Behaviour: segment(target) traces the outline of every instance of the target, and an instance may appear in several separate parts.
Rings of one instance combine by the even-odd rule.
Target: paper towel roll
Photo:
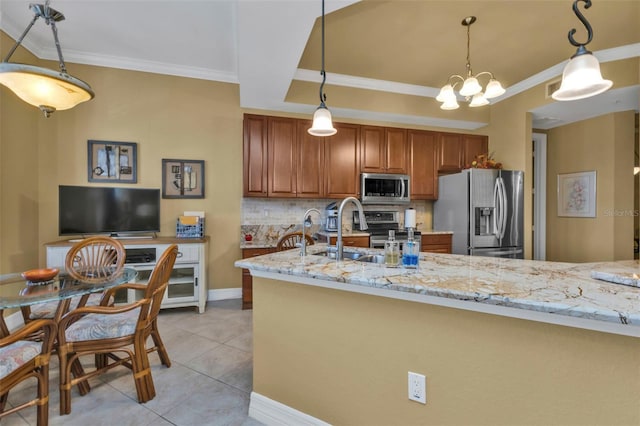
[[[405,217],[404,224],[405,228],[415,228],[416,226],[416,213],[415,209],[411,208],[405,210]]]

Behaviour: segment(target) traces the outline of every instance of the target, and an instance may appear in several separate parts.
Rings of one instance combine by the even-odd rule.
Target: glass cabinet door
[[[172,271],[165,296],[165,300],[173,301],[184,300],[196,300],[196,292],[198,283],[197,270],[197,265],[175,265]]]

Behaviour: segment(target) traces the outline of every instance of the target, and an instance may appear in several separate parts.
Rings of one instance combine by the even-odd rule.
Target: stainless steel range
[[[408,233],[406,229],[400,227],[399,219],[400,215],[398,211],[366,211],[364,212],[368,227],[367,233],[370,232],[370,248],[384,248],[384,243],[388,237],[389,230],[395,230],[395,239],[399,242],[402,250],[403,243],[407,241]],[[359,229],[359,216],[357,211],[353,211],[353,229]],[[421,244],[421,232],[414,230],[414,240],[418,242],[419,247]]]

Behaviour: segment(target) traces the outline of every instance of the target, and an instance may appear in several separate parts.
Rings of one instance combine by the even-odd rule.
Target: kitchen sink
[[[343,256],[344,260],[354,260],[360,262],[381,264],[384,263],[384,255],[369,254],[357,252],[344,251]],[[323,251],[321,252],[315,253],[315,255],[329,257],[327,258],[336,259],[336,251]]]

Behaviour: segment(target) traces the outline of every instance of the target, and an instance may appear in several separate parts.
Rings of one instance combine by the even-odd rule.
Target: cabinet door
[[[394,173],[407,174],[407,158],[408,154],[407,133],[407,129],[393,128],[385,128],[385,144],[386,148],[385,157],[385,168],[387,173]]]
[[[343,236],[343,246],[368,248],[370,245],[370,236]],[[330,239],[330,244],[335,246],[337,238],[332,236]]]
[[[334,126],[337,130],[337,134],[325,138],[325,162],[326,184],[326,198],[344,198],[350,196],[358,196],[359,190],[359,126],[340,123],[335,123]]]
[[[243,124],[243,195],[246,197],[267,197],[267,192],[267,118],[263,116],[245,114]]]
[[[435,200],[438,196],[438,175],[437,171],[438,138],[438,134],[434,132],[414,130],[409,130],[408,134],[410,157],[409,165],[410,169],[411,185],[411,200]]]
[[[452,173],[459,172],[462,168],[462,156],[463,146],[462,135],[458,134],[440,133],[438,146],[439,154],[438,171],[448,173]]]
[[[386,152],[385,143],[385,128],[374,126],[360,126],[360,133],[361,155],[361,172],[385,172],[385,167]]]
[[[298,148],[297,186],[297,197],[306,198],[324,198],[324,138],[320,138],[313,136],[308,133],[307,129],[311,127],[311,121],[307,120],[298,120],[297,124]]]
[[[297,131],[296,120],[289,118],[269,117],[268,124],[268,197],[296,197],[297,165],[297,149],[296,145],[297,137]]]
[[[478,155],[488,155],[488,136],[482,135],[463,135],[463,165],[465,169],[471,167],[471,164]]]

